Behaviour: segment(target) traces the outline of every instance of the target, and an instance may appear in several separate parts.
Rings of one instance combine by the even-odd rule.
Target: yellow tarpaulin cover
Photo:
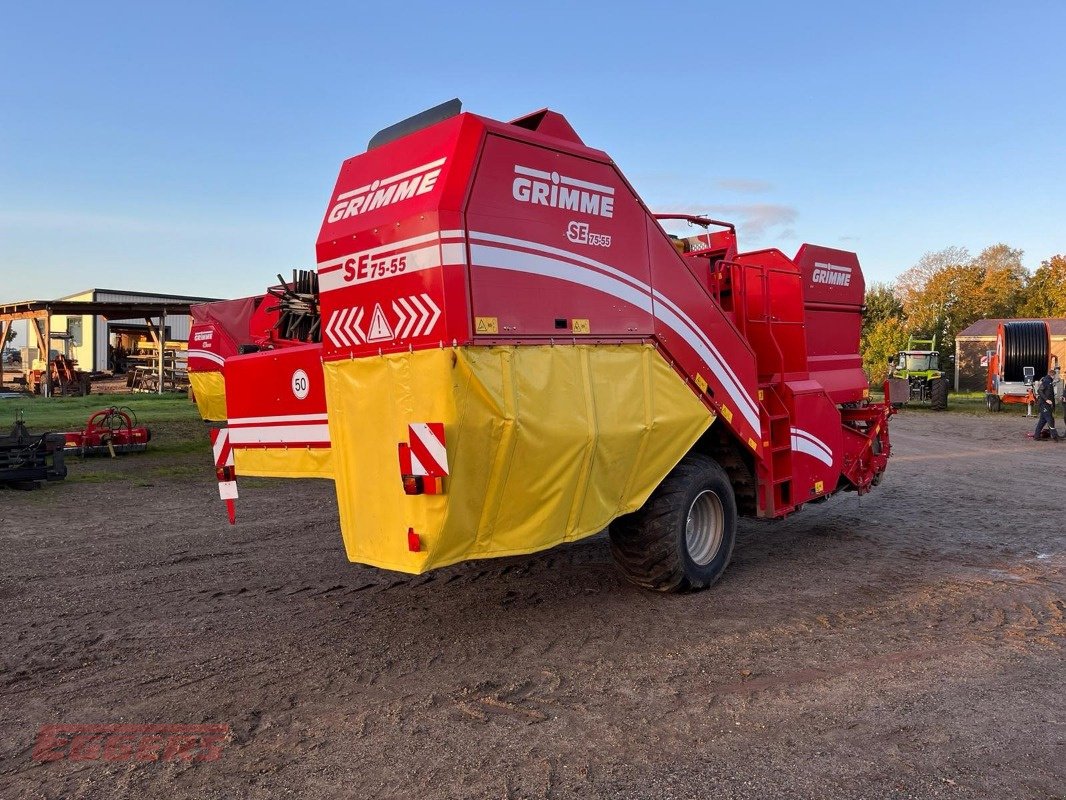
[[[190,372],[189,377],[197,407],[202,418],[207,421],[223,422],[227,420],[225,389],[225,379],[221,372],[209,371],[207,372]]]
[[[249,476],[287,478],[333,478],[331,448],[309,448],[305,447],[275,448],[240,447],[233,450],[235,470],[239,481],[241,476]]]
[[[343,536],[349,560],[414,573],[469,559],[533,552],[596,533],[616,517],[639,508],[662,479],[714,420],[712,413],[652,346],[635,344],[456,348],[420,351],[324,363],[330,433]],[[405,495],[400,477],[397,444],[408,439],[408,423],[444,422],[450,471],[443,495]],[[408,527],[421,536],[420,552],[408,550]]]

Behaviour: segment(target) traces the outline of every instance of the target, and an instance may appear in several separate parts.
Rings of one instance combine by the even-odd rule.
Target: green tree
[[[889,358],[895,356],[898,352],[906,347],[908,334],[903,321],[898,317],[887,317],[873,324],[866,338],[862,352],[864,369],[871,383],[879,386],[887,375]]]
[[[1022,262],[1023,251],[1000,243],[986,248],[973,260],[973,266],[981,270],[984,276],[981,286],[975,299],[976,306],[973,310],[976,315],[970,322],[983,318],[1007,318],[1016,316],[1025,298],[1026,283],[1029,275]]]
[[[1043,262],[1030,277],[1025,287],[1024,298],[1019,310],[1019,316],[1038,318],[1047,317],[1066,317],[1066,255],[1058,254]]]
[[[889,284],[874,282],[867,287],[864,298],[864,304],[865,308],[862,325],[862,336],[864,340],[875,325],[885,319],[902,317],[903,307]]]
[[[976,257],[971,258],[965,248],[951,247],[925,254],[919,262],[900,276],[895,287],[904,307],[909,332],[935,338],[942,355],[950,355],[954,349],[954,339],[958,332],[978,319],[1015,316],[1026,295],[1028,273],[1021,261],[1022,251],[1000,243],[986,248]]]
[[[967,248],[955,246],[925,253],[915,265],[906,270],[897,277],[894,287],[895,293],[904,307],[905,313],[910,313],[910,309],[923,305],[923,294],[931,279],[946,268],[968,264],[972,260]]]
[[[909,305],[905,304],[909,332],[936,339],[938,348],[943,352],[951,351],[956,333],[982,315],[978,308],[985,275],[980,268],[971,264],[957,264],[944,267],[931,276],[921,291],[912,295]]]

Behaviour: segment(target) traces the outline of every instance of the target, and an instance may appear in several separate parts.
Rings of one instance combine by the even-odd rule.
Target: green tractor
[[[935,349],[936,339],[918,339],[911,337],[908,342],[907,349],[899,352],[894,360],[890,360],[889,377],[889,388],[890,402],[896,405],[903,405],[909,403],[929,403],[933,410],[941,411],[947,409],[948,378],[939,368],[939,352]]]

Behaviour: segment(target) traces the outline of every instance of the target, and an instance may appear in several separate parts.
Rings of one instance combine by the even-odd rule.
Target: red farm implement
[[[351,561],[415,573],[469,559],[530,553],[609,529],[612,551],[625,576],[641,586],[670,591],[707,587],[721,575],[732,553],[737,517],[781,518],[843,490],[864,494],[879,483],[889,457],[888,404],[871,402],[858,350],[865,280],[852,252],[805,243],[793,257],[775,249],[739,251],[735,227],[696,215],[652,215],[607,153],[586,145],[563,116],[545,109],[507,123],[463,112],[454,100],[378,133],[365,152],[343,163],[317,241],[317,274],[300,272],[260,297],[195,307],[189,354],[191,377],[202,416],[216,426],[215,457],[225,500],[236,498],[235,475],[331,478],[336,486],[344,542]],[[694,235],[674,236],[665,228],[688,223]]]
[[[119,454],[145,451],[152,434],[148,428],[137,424],[135,412],[127,408],[110,407],[95,412],[89,417],[83,430],[65,433],[65,450],[82,456],[97,455],[109,455],[113,457]]]

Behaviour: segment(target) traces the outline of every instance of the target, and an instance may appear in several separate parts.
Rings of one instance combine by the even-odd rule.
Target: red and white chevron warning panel
[[[444,427],[444,423],[434,422],[432,423],[413,423],[408,426],[410,447],[413,469],[412,474],[436,477],[443,477],[449,475]]]
[[[392,305],[393,310],[397,315],[398,321],[395,328],[397,340],[420,336],[432,332],[441,314],[441,310],[427,293],[398,298]]]
[[[350,348],[365,344],[377,344],[388,341],[409,339],[429,335],[436,327],[443,312],[427,292],[398,298],[390,304],[396,320],[390,319],[381,303],[376,303],[373,308],[360,306],[339,309],[331,313],[324,327],[325,338],[336,348]],[[362,326],[367,319],[366,328]]]
[[[216,468],[231,467],[234,465],[232,446],[230,441],[228,428],[212,428],[211,432],[212,446]]]
[[[444,424],[437,422],[431,423],[413,423],[408,426],[408,441],[399,443],[398,448],[401,475],[406,494],[439,494],[443,492],[443,478],[449,474],[449,470],[445,440]]]
[[[233,450],[228,427],[211,429],[212,448],[219,488],[220,497],[225,503],[230,524],[235,524],[235,501],[238,496],[235,472]]]
[[[366,336],[360,327],[364,314],[362,307],[345,308],[332,312],[324,330],[327,338],[335,347],[353,347],[366,341]]]

